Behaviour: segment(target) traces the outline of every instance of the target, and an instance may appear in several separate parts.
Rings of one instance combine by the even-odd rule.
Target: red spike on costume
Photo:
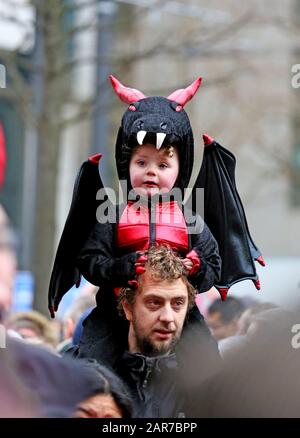
[[[260,265],[265,266],[266,266],[266,264],[262,256],[259,256],[256,260]]]
[[[137,259],[137,263],[143,263],[147,262],[148,258],[147,256],[142,255]]]
[[[135,271],[137,275],[139,275],[143,274],[146,270],[143,266],[136,266]]]
[[[134,289],[137,289],[138,287],[138,282],[135,280],[130,280],[129,282],[128,280],[128,285]]]
[[[55,312],[53,307],[50,307],[49,310],[51,318],[55,318]]]
[[[96,164],[99,164],[99,162],[102,156],[103,155],[99,153],[89,157],[88,160]]]
[[[6,163],[6,151],[5,138],[3,128],[1,122],[0,124],[0,188],[2,187],[4,180],[5,171]]]
[[[260,290],[261,286],[260,287],[260,282],[259,277],[257,280],[253,280],[253,282],[257,290]]]
[[[182,107],[190,100],[191,100],[199,88],[201,84],[202,78],[200,77],[197,79],[190,85],[184,89],[179,89],[175,91],[170,95],[166,98],[177,103]]]
[[[126,87],[118,80],[112,75],[110,75],[109,78],[113,87],[114,90],[118,97],[124,102],[128,104],[130,104],[146,97],[143,93],[136,89]]]
[[[203,134],[202,138],[203,137],[204,146],[207,146],[214,142],[214,139],[210,136],[207,134]]]
[[[218,290],[220,294],[221,298],[222,301],[226,301],[227,296],[229,289],[230,288],[219,288]]]

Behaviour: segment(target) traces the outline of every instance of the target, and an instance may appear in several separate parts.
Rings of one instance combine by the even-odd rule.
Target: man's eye
[[[173,302],[172,307],[176,310],[181,308],[184,304],[185,303],[181,300]]]
[[[159,307],[160,303],[160,301],[158,300],[149,300],[147,303],[148,306],[153,308],[155,307]]]

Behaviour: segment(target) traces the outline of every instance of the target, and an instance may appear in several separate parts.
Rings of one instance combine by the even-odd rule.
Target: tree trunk
[[[35,236],[34,255],[33,253],[35,284],[34,308],[43,313],[48,313],[47,308],[47,295],[54,254],[54,241],[56,222],[56,204],[57,182],[57,174],[59,150],[59,132],[46,120],[42,120],[39,129],[39,153],[37,179],[38,183],[37,190]]]
[[[57,73],[66,60],[66,40],[64,36],[63,11],[64,3],[60,0],[54,0],[50,2],[42,2],[39,11],[43,34],[44,52],[44,66],[42,103],[38,117],[38,162],[36,196],[36,217],[34,242],[33,267],[35,282],[34,308],[39,311],[48,315],[47,295],[54,254],[54,240],[56,224],[56,211],[57,179],[61,132],[60,123],[64,105],[68,98],[68,87],[66,83],[67,78],[61,77]]]

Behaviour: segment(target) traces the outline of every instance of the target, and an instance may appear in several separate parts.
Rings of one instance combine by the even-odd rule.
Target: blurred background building
[[[292,66],[300,63],[299,37],[300,25],[300,0],[254,0],[244,3],[233,0],[183,0],[179,1],[133,0],[99,1],[91,0],[0,0],[0,63],[6,67],[6,88],[0,88],[0,118],[5,133],[8,161],[5,184],[0,197],[18,233],[20,242],[19,259],[20,270],[33,273],[35,284],[34,307],[45,312],[48,282],[54,254],[69,208],[75,176],[81,163],[89,155],[100,152],[104,155],[99,167],[104,184],[116,188],[117,182],[114,160],[114,146],[119,122],[124,108],[111,91],[107,76],[111,72],[125,84],[139,89],[147,95],[167,95],[176,89],[187,85],[200,75],[204,78],[199,94],[186,106],[194,131],[197,154],[195,173],[200,169],[202,153],[202,133],[209,133],[237,156],[237,183],[245,207],[252,236],[266,258],[267,267],[259,269],[263,290],[258,294],[250,281],[237,285],[232,289],[236,295],[250,294],[289,305],[299,304],[298,298],[300,279],[299,229],[300,221],[300,123],[299,92]]]

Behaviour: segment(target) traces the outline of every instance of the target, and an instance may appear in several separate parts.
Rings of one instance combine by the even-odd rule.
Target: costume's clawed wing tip
[[[256,259],[256,260],[260,265],[264,267],[265,265],[266,267],[266,263],[262,255],[261,255],[257,258]]]
[[[203,137],[204,146],[207,146],[211,144],[215,141],[214,138],[205,133],[204,135],[203,133],[202,139]]]
[[[96,154],[92,156],[91,155],[88,159],[88,161],[93,163],[95,164],[99,164],[99,162],[102,156],[103,155],[99,153],[97,154]]]
[[[253,283],[257,290],[259,291],[261,287],[259,278],[255,279],[257,280],[253,280]]]
[[[50,315],[50,316],[53,320],[55,317],[55,311],[53,306],[51,306],[50,308],[49,306],[49,310],[48,308]]]
[[[224,287],[222,288],[218,288],[218,291],[221,297],[222,302],[223,301],[226,301],[229,290],[230,289],[226,287],[226,288]]]

